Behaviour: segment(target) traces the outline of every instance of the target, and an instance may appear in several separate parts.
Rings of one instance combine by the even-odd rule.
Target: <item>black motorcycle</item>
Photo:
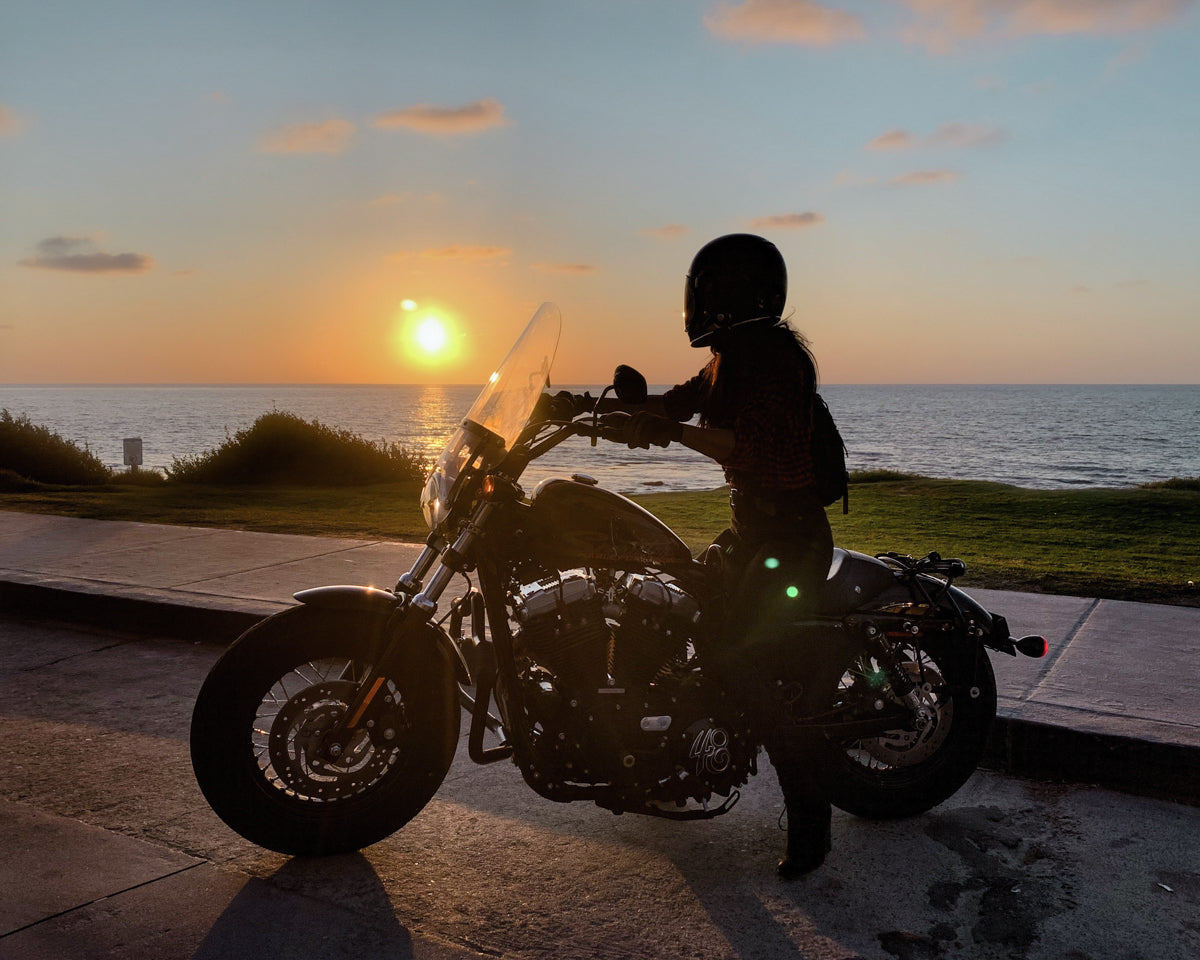
[[[194,773],[209,804],[230,827],[256,844],[291,855],[349,852],[383,839],[411,820],[436,794],[458,747],[463,709],[469,719],[468,752],[477,764],[512,760],[534,792],[554,801],[589,800],[608,810],[680,819],[712,818],[730,811],[756,767],[759,742],[741,706],[728,696],[712,666],[728,581],[648,511],[583,476],[543,480],[528,497],[518,484],[529,463],[572,436],[624,440],[614,420],[587,413],[572,421],[530,421],[549,376],[561,326],[558,311],[548,303],[539,310],[458,427],[428,478],[421,500],[431,534],[413,568],[390,590],[353,586],[320,587],[296,593],[297,606],[254,625],[225,652],[202,685],[191,722]],[[1042,656],[1042,637],[1011,638],[1007,624],[951,584],[966,569],[960,560],[864,554],[837,549],[818,607],[807,619],[782,626],[771,661],[779,675],[768,678],[784,722],[820,745],[811,760],[824,765],[834,805],[864,818],[893,818],[921,813],[952,795],[970,776],[982,755],[996,708],[996,686],[987,650]],[[460,576],[469,586],[439,613],[439,601]]]

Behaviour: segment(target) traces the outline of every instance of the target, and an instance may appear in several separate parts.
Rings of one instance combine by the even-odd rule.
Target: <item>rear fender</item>
[[[392,592],[377,587],[350,585],[335,585],[307,589],[294,594],[294,598],[301,603],[311,607],[330,610],[367,611],[379,614],[390,614],[400,609],[403,600]],[[412,639],[421,634],[445,647],[453,663],[458,683],[472,684],[470,672],[461,651],[441,629],[430,623],[423,623]]]

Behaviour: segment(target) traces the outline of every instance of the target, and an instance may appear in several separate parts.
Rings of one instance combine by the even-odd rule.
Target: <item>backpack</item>
[[[846,446],[826,403],[819,394],[815,394],[812,415],[812,434],[811,445],[817,493],[821,503],[827,507],[841,499],[843,506],[843,514],[848,513],[848,490],[849,474],[846,468]]]

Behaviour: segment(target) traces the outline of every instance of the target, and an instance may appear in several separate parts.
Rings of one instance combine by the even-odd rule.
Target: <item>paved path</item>
[[[993,754],[1008,769],[1034,775],[1096,783],[1200,805],[1200,609],[1115,601],[972,589],[984,606],[1007,617],[1015,636],[1033,632],[1047,637],[1051,650],[1043,660],[992,655],[999,688],[999,723],[993,740]],[[293,592],[315,585],[347,583],[391,586],[420,550],[417,544],[299,536],[0,512],[0,610],[78,620],[149,633],[182,634],[210,642],[228,642],[255,620],[289,606]]]

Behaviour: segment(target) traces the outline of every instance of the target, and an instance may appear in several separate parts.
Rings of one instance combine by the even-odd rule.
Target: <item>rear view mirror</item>
[[[645,377],[632,367],[623,364],[616,367],[613,376],[613,389],[618,399],[626,403],[639,404],[647,402],[648,389]]]

